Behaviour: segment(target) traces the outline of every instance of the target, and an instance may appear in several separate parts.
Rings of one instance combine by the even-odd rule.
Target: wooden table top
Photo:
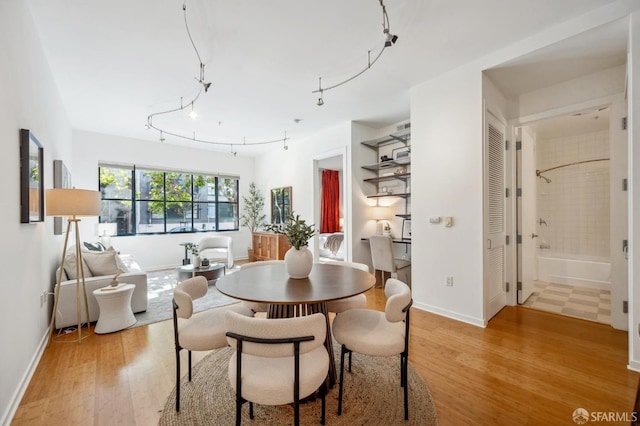
[[[315,263],[308,279],[292,279],[287,275],[284,264],[270,265],[255,268],[241,269],[217,280],[216,287],[221,293],[236,299],[254,302],[277,304],[291,304],[316,303],[347,298],[365,292],[375,285],[375,276],[355,268],[319,263]]]

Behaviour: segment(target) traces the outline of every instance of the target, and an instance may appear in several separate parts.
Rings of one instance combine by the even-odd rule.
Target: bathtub
[[[597,257],[584,257],[548,252],[538,254],[537,280],[553,283],[601,289],[604,290],[610,290],[610,286],[611,264],[610,259]]]

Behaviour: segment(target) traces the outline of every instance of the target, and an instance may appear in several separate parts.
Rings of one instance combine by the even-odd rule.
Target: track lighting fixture
[[[379,0],[382,11],[382,18],[383,33],[385,36],[385,41],[376,57],[371,61],[371,50],[368,51],[368,62],[367,67],[350,77],[329,87],[322,87],[321,78],[318,90],[311,91],[313,93],[320,93],[320,97],[317,102],[318,107],[324,105],[323,92],[329,90],[339,87],[351,81],[361,75],[375,64],[387,47],[390,47],[396,43],[398,36],[391,33],[389,26],[389,20],[383,0]]]
[[[191,141],[216,145],[229,145],[231,148],[231,152],[235,157],[238,153],[233,150],[233,145],[226,141],[215,141],[196,138],[195,133],[191,136],[170,132],[154,124],[153,119],[157,116],[173,113],[184,110],[190,106],[191,110],[188,114],[191,119],[196,119],[198,115],[195,110],[195,103],[203,92],[206,94],[213,83],[205,81],[205,64],[203,63],[195,43],[191,35],[187,19],[187,13],[186,0],[184,0],[182,8],[185,27],[188,37],[194,50],[199,63],[199,77],[194,77],[200,86],[195,96],[186,104],[181,96],[180,101],[180,107],[154,113],[148,115],[145,129],[152,129],[157,130],[160,134],[160,141],[164,143],[166,135]],[[287,149],[286,143],[287,137],[285,131],[285,137],[281,139],[252,142],[248,143],[244,141],[243,145],[248,146],[268,144],[283,142],[285,143],[285,149]],[[218,125],[223,124],[219,120]]]

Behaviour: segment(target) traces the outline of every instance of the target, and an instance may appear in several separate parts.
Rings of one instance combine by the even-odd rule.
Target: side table
[[[120,284],[116,287],[105,287],[92,291],[95,297],[100,309],[99,317],[94,330],[95,334],[104,334],[119,331],[129,327],[136,323],[136,319],[131,308],[131,300],[133,292],[135,288],[135,284]]]

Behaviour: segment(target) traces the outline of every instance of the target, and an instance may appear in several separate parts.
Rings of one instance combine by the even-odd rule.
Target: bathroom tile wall
[[[538,216],[547,222],[547,226],[537,225],[540,244],[545,243],[551,245],[550,252],[581,256],[609,257],[610,249],[609,160],[562,167],[542,173],[552,181],[548,183],[541,179],[537,179]],[[537,169],[544,170],[576,162],[609,158],[609,131],[595,132],[554,139],[538,139],[536,148],[537,156]]]

